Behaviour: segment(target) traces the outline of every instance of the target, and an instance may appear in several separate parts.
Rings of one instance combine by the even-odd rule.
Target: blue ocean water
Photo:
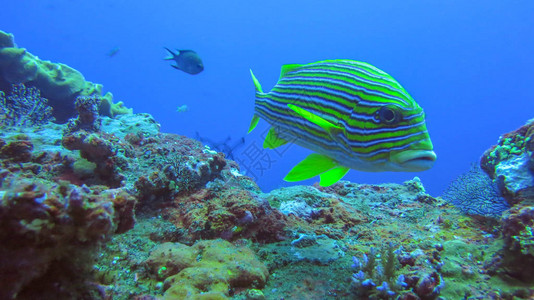
[[[141,1],[21,0],[4,2],[0,14],[0,29],[14,34],[16,43],[42,59],[64,63],[82,72],[87,80],[103,84],[105,91],[113,92],[115,101],[123,101],[136,112],[149,112],[162,124],[162,131],[194,137],[198,133],[205,138],[220,142],[231,136],[230,145],[245,137],[245,143],[234,150],[234,154],[244,172],[256,178],[263,191],[294,184],[282,181],[285,174],[310,152],[297,146],[289,146],[280,151],[260,149],[268,126],[263,120],[253,134],[245,135],[253,114],[254,88],[249,73],[251,68],[266,91],[277,82],[281,65],[291,63],[308,63],[324,59],[344,58],[365,61],[382,69],[396,78],[426,111],[428,127],[438,158],[433,169],[419,173],[369,173],[350,171],[344,179],[360,183],[402,182],[418,175],[431,195],[439,195],[451,180],[466,170],[504,133],[515,129],[534,116],[534,96],[531,90],[534,82],[534,1],[315,1]],[[195,50],[203,59],[205,70],[194,76],[175,70],[163,59],[167,54],[163,47]],[[187,112],[175,111],[181,105],[187,105]],[[112,58],[106,55],[114,49],[120,49]]]

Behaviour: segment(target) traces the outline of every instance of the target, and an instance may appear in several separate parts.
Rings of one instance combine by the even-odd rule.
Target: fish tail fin
[[[169,49],[165,47],[163,48],[165,49],[169,52],[171,56],[169,56],[163,59],[166,60],[172,60],[177,56],[176,53]]]
[[[259,93],[263,93],[260,83],[254,75],[251,69],[250,72],[255,88],[257,96]],[[248,133],[250,133],[257,125],[259,121],[259,117],[255,114],[253,117],[253,118],[249,127]]]

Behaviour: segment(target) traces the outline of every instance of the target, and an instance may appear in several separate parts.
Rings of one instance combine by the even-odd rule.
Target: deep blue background
[[[345,179],[361,183],[400,182],[419,176],[431,195],[439,195],[449,182],[461,173],[504,133],[517,128],[534,116],[534,1],[313,1],[175,1],[101,0],[93,1],[71,0],[19,0],[3,2],[0,14],[0,29],[14,34],[17,44],[43,59],[64,63],[82,72],[87,80],[104,84],[105,90],[113,93],[116,101],[123,101],[136,112],[150,112],[162,126],[162,131],[194,137],[197,130],[202,136],[223,141],[229,134],[235,140],[245,135],[253,112],[254,88],[248,71],[251,67],[266,91],[277,82],[281,65],[289,63],[307,63],[324,59],[344,58],[366,61],[386,71],[396,78],[426,111],[428,128],[438,157],[434,169],[419,173],[368,173],[350,171]],[[260,134],[268,128],[266,122],[260,122],[257,130],[246,137],[246,144],[237,151],[246,166],[259,176],[258,182],[264,191],[287,185],[282,179],[289,169],[306,156],[307,150],[294,145],[282,154],[271,150],[263,157],[273,160],[271,166],[261,163],[266,170],[262,176],[255,165],[242,153],[262,144]],[[163,46],[197,51],[204,61],[206,71],[194,76],[172,69],[162,58],[166,56]],[[174,110],[181,104],[188,104],[189,112],[179,113]],[[120,47],[119,53],[111,59],[105,55],[115,47]]]

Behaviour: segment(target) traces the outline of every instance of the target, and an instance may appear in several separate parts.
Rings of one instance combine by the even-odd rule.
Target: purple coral
[[[380,259],[378,259],[378,250],[372,246],[368,254],[363,253],[361,258],[352,257],[353,264],[351,266],[354,270],[352,277],[351,291],[360,298],[371,298],[377,296],[381,299],[390,299],[394,296],[403,293],[410,288],[405,275],[401,274],[397,275],[399,272],[399,257],[402,253],[402,248],[400,247],[396,250],[393,244],[389,243],[386,248],[381,250]],[[439,294],[440,287],[435,290],[425,291],[433,295],[433,293]],[[441,281],[435,280],[429,283],[434,283],[438,286]],[[427,281],[424,285],[424,287],[428,287]],[[379,286],[375,283],[381,283]]]
[[[362,268],[362,264],[358,258],[354,256],[352,257],[353,263],[351,266],[353,269],[360,270]]]
[[[34,87],[26,87],[23,83],[12,85],[12,90],[10,94],[6,96],[4,92],[0,91],[0,125],[11,126],[32,126],[45,124],[51,121],[55,121],[52,115],[52,108],[48,104],[48,99],[41,97],[40,91]]]
[[[394,293],[389,287],[388,283],[385,280],[384,282],[383,280],[382,285],[376,287],[377,291],[382,294],[386,296],[391,296],[395,295],[395,291]]]

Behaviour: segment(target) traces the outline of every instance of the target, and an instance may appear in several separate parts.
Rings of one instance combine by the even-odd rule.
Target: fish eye
[[[384,106],[377,111],[377,116],[380,121],[386,124],[395,124],[401,121],[402,117],[401,113],[396,109],[391,107],[385,106]]]

